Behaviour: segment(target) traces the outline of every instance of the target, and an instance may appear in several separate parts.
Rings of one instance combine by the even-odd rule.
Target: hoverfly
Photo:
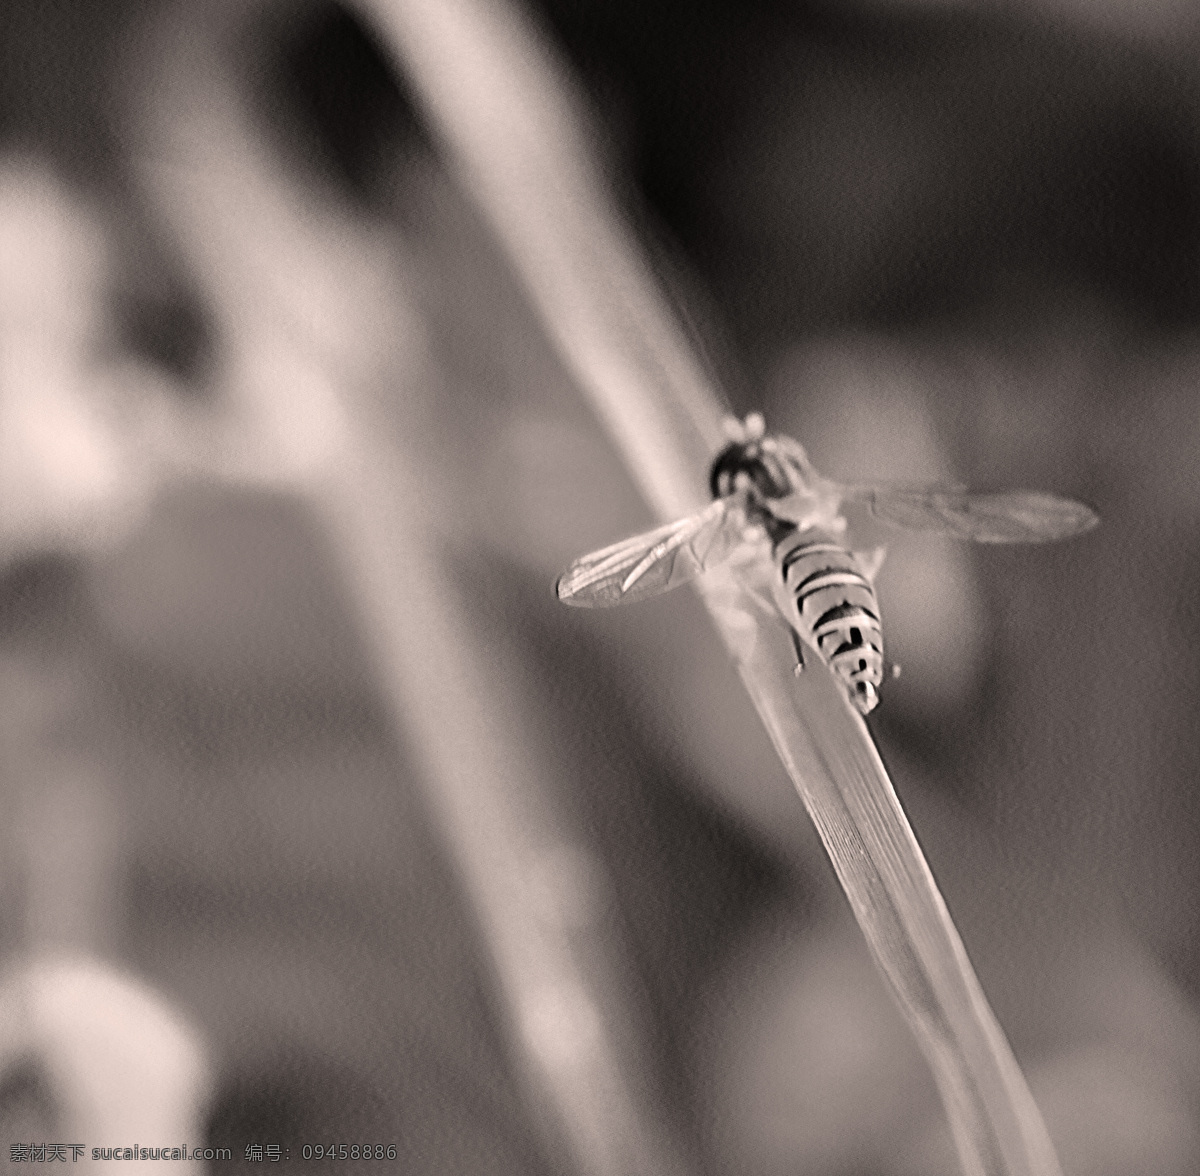
[[[935,532],[986,543],[1047,542],[1086,532],[1099,522],[1097,515],[1083,504],[1040,492],[969,493],[957,486],[898,487],[879,484],[841,484],[819,475],[796,440],[782,435],[767,435],[761,414],[727,422],[730,443],[715,457],[709,479],[714,502],[694,515],[599,550],[577,560],[557,583],[557,595],[565,605],[606,608],[666,592],[729,560],[749,543],[769,541],[774,571],[771,579],[776,605],[793,631],[800,669],[805,645],[830,668],[861,715],[877,706],[884,665],[880,614],[873,583],[884,549],[868,554],[852,551],[839,540],[847,525],[840,508],[844,502],[862,503],[879,519],[902,528]]]

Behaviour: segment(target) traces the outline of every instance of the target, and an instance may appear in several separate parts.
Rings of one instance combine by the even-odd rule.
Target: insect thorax
[[[870,713],[878,701],[877,692],[883,678],[883,643],[877,600],[872,586],[856,556],[826,533],[812,529],[794,530],[775,543],[775,558],[789,615],[805,643],[815,649],[848,690],[852,702],[862,714]]]

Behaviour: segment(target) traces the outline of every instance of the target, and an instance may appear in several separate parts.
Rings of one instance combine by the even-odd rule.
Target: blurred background
[[[409,1174],[669,1170],[766,1176],[934,1176],[957,1171],[929,1072],[875,973],[809,824],[696,600],[689,593],[597,615],[560,609],[551,584],[572,558],[651,522],[429,128],[366,3],[5,0],[0,22],[0,936],[9,980],[0,1021],[0,1144],[79,1133],[106,1147],[116,1118],[87,1118],[84,1071],[140,1100],[148,1054],[176,1051],[180,1110],[194,1146],[278,1145],[296,1165],[314,1144],[396,1145],[391,1167]],[[1040,488],[1089,502],[1103,528],[1061,547],[985,550],[858,525],[856,546],[890,544],[879,586],[890,656],[904,666],[870,723],[988,994],[1028,1075],[1070,1176],[1183,1176],[1200,1170],[1200,801],[1200,594],[1200,17],[1176,0],[1000,3],[542,0],[528,11],[588,95],[597,157],[737,412],[760,409],[831,477]],[[109,1063],[110,1041],[70,1033],[31,960],[93,960],[152,1001],[177,1035],[156,1036],[99,981],[76,1002],[146,1044]],[[626,1141],[616,1159],[570,1143],[572,1115]]]

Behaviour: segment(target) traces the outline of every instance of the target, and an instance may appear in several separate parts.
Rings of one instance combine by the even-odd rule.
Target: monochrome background
[[[407,509],[463,604],[454,633],[481,695],[518,715],[506,735],[540,768],[523,837],[572,850],[542,861],[582,973],[602,990],[633,1107],[686,1171],[781,1176],[927,1176],[956,1171],[938,1099],[916,1044],[890,1004],[798,802],[697,602],[688,592],[609,614],[558,607],[553,578],[582,553],[651,523],[368,16],[329,3],[7,0],[0,15],[0,940],[10,978],[0,1019],[0,1163],[10,1142],[121,1120],[120,1099],[137,1101],[140,1057],[177,1052],[188,1143],[396,1144],[401,1172],[465,1174],[570,1171],[530,1090],[468,841],[454,839],[419,735],[379,685],[385,642],[360,604],[362,576],[306,493],[332,428],[304,389],[321,363],[371,389],[377,447],[401,471]],[[902,674],[869,722],[991,1001],[1027,1074],[1070,1176],[1184,1176],[1200,1169],[1200,24],[1190,5],[781,0],[542,0],[530,13],[587,96],[595,148],[619,201],[736,411],[796,437],[824,473],[839,478],[1041,488],[1088,502],[1100,530],[1061,546],[969,548],[852,519],[857,546],[888,542],[878,594]],[[79,1006],[121,1029],[48,1046],[35,960],[88,960]],[[77,1119],[72,1073],[122,1075],[115,1119]],[[153,1030],[107,986],[114,975],[175,1027]]]

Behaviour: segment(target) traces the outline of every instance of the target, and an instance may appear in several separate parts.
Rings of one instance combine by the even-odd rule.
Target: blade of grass
[[[631,235],[612,207],[589,153],[579,99],[537,31],[513,5],[485,0],[358,0],[361,8],[395,56],[459,176],[500,239],[554,342],[603,421],[652,509],[664,522],[701,506],[708,464],[720,440],[720,401],[682,338]],[[1060,1176],[1060,1167],[1036,1105],[984,994],[867,729],[820,664],[796,679],[786,630],[763,619],[740,584],[729,574],[706,577],[699,589],[783,762],[808,808],[873,955],[934,1071],[965,1173],[971,1176]]]
[[[227,22],[204,5],[179,5],[162,33],[160,86],[144,107],[149,154],[139,161],[145,186],[218,320],[224,360],[211,468],[223,477],[250,476],[299,490],[315,508],[344,574],[399,740],[410,750],[429,805],[473,909],[527,1093],[554,1169],[590,1176],[675,1176],[686,1169],[679,1146],[657,1113],[645,1058],[636,1056],[637,1003],[605,907],[604,886],[534,734],[540,723],[522,704],[521,664],[487,635],[445,564],[442,537],[428,516],[441,496],[444,454],[428,454],[425,417],[441,376],[424,343],[426,325],[405,285],[394,236],[283,173],[251,126],[217,42]],[[225,6],[226,18],[237,25],[239,6]]]

